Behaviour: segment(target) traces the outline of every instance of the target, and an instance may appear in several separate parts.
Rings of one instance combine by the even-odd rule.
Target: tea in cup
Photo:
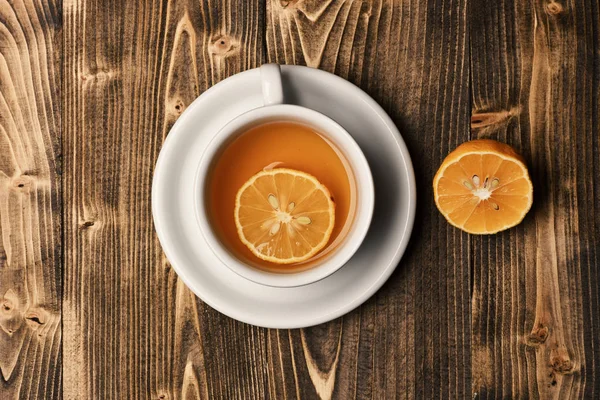
[[[281,104],[283,100],[280,70],[278,65],[268,64],[260,68],[265,106],[247,112],[235,118],[219,131],[207,147],[201,159],[196,178],[196,215],[203,234],[211,249],[226,266],[243,277],[264,285],[286,287],[305,285],[319,280],[331,274],[344,265],[358,249],[368,230],[374,208],[374,193],[373,182],[367,161],[359,147],[347,131],[331,119],[316,111],[295,105]]]

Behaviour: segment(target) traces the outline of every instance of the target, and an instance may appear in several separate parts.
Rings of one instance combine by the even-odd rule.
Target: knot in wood
[[[27,311],[24,317],[28,325],[34,330],[47,323],[49,318],[49,313],[41,308],[37,307],[31,309]]]
[[[551,366],[553,370],[557,373],[561,374],[566,375],[570,374],[574,372],[574,367],[573,363],[569,357],[561,356],[563,355],[559,355],[551,358]]]
[[[20,175],[12,180],[12,185],[15,189],[20,191],[29,192],[31,188],[33,185],[33,178],[29,176],[25,175]]]
[[[224,56],[228,55],[234,51],[237,47],[233,39],[229,36],[224,35],[217,38],[213,42],[210,48],[211,53],[218,56]]]
[[[174,108],[177,115],[181,115],[186,108],[186,107],[182,100],[178,99],[175,102]]]
[[[547,4],[546,6],[546,10],[548,14],[552,15],[556,15],[560,14],[564,12],[564,7],[559,3],[553,1],[553,2]]]
[[[528,337],[527,342],[528,346],[537,346],[543,343],[548,339],[549,329],[546,325],[538,324],[532,331]]]
[[[10,300],[6,299],[4,299],[0,304],[0,312],[4,313],[8,313],[12,311],[14,307],[14,305]]]
[[[1,303],[0,311],[9,312],[16,308],[20,308],[21,302],[16,292],[12,289],[8,289],[2,298],[0,298]]]
[[[96,222],[92,220],[87,220],[89,221],[85,221],[80,225],[80,229],[84,230],[87,229],[88,229],[94,226]]]

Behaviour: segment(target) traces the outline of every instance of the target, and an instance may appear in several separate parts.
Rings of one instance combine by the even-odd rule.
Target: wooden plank
[[[61,395],[61,248],[60,143],[61,139],[60,76],[60,1],[39,2],[23,0],[14,2],[0,1],[0,399],[25,398],[29,399],[57,397]]]
[[[468,260],[466,236],[450,229],[437,213],[420,211],[422,229],[435,231],[422,251],[414,251],[382,293],[352,315],[321,327],[290,331],[263,330],[235,322],[198,303],[176,279],[160,252],[150,224],[149,194],[151,171],[161,140],[181,111],[201,91],[234,72],[261,64],[263,9],[252,4],[190,3],[149,4],[139,9],[110,2],[101,8],[92,1],[65,6],[65,48],[72,49],[65,59],[65,152],[70,156],[65,165],[66,268],[65,273],[65,348],[72,361],[65,369],[65,397],[104,397],[117,393],[130,397],[194,395],[221,398],[332,397],[464,395],[469,389],[467,370],[468,350]],[[326,3],[322,6],[305,1],[319,35],[309,42],[322,45],[323,55],[313,49],[297,51],[306,42],[295,36],[283,43],[296,51],[279,60],[275,49],[281,46],[267,40],[272,60],[320,65],[360,84],[382,102],[401,127],[421,169],[420,190],[432,205],[429,187],[434,168],[450,145],[465,140],[468,118],[468,66],[466,62],[466,3],[460,2],[421,4],[417,2]],[[268,23],[295,9],[268,2]],[[381,45],[389,38],[400,38],[390,47]],[[266,33],[283,42],[269,26]],[[431,161],[430,147],[439,149]],[[434,88],[440,84],[447,88],[443,93]]]
[[[450,227],[436,210],[433,201],[431,183],[437,167],[449,150],[469,138],[469,81],[467,7],[466,1],[375,0],[370,1],[324,1],[269,0],[267,10],[267,49],[269,62],[304,64],[333,72],[355,83],[372,95],[392,117],[400,129],[412,154],[418,181],[419,207],[413,242],[395,274],[380,292],[359,309],[331,323],[298,331],[269,331],[268,352],[274,377],[270,385],[278,398],[290,397],[315,398],[423,398],[470,397],[470,357],[469,237]]]
[[[472,3],[471,32],[473,120],[473,137],[490,137],[509,143],[522,152],[529,164],[534,183],[534,208],[521,226],[498,235],[474,239],[472,354],[473,391],[483,398],[600,398],[600,349],[597,338],[600,331],[600,230],[600,186],[596,181],[600,173],[599,137],[600,59],[600,12],[598,2],[593,0],[551,1],[499,0],[492,5],[484,1]]]
[[[137,2],[86,0],[64,4],[64,98],[65,122],[64,141],[65,245],[64,312],[65,347],[64,398],[253,398],[263,398],[264,371],[259,361],[251,366],[242,363],[255,357],[265,339],[260,330],[230,320],[200,303],[179,280],[162,253],[152,226],[150,196],[153,169],[161,144],[174,122],[192,100],[209,87],[228,75],[262,64],[264,6],[260,2],[204,1],[159,1]],[[243,347],[246,360],[237,355]]]

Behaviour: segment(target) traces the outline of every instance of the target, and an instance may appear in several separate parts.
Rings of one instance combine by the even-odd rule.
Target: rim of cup
[[[194,199],[196,219],[210,248],[220,261],[237,274],[251,281],[268,286],[281,287],[292,287],[301,286],[316,282],[332,274],[343,266],[356,252],[362,243],[369,229],[374,209],[374,185],[368,162],[359,146],[348,132],[332,119],[314,110],[295,105],[285,104],[273,104],[248,111],[236,117],[224,126],[209,143],[201,156],[195,178]],[[271,272],[254,267],[237,258],[220,239],[214,230],[207,211],[206,188],[212,166],[221,151],[237,137],[253,127],[266,123],[287,121],[306,125],[314,129],[331,142],[344,156],[354,176],[356,203],[350,213],[354,213],[352,222],[341,242],[323,261],[308,269],[296,272]]]

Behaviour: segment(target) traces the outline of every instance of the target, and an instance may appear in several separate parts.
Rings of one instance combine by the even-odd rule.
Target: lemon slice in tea
[[[332,200],[329,190],[312,175],[296,170],[284,168],[276,168],[268,171],[262,171],[251,177],[237,192],[235,207],[235,222],[240,240],[247,246],[254,255],[263,260],[278,264],[288,264],[301,262],[309,259],[325,247],[330,239],[335,222],[335,204]]]

